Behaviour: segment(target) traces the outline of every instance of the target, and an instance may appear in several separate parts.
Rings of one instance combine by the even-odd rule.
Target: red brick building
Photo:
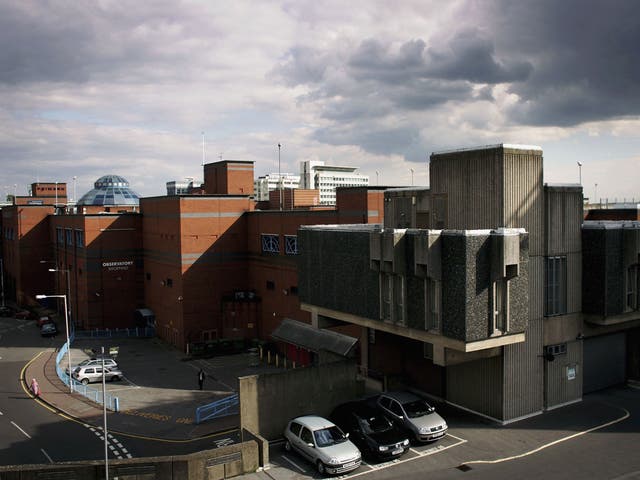
[[[141,198],[138,204],[97,204],[102,191],[91,190],[74,206],[59,208],[66,200],[66,184],[39,184],[58,188],[52,196],[49,188],[33,189],[34,195],[2,210],[4,238],[5,279],[10,287],[8,296],[22,305],[35,304],[35,294],[69,294],[72,320],[81,329],[125,327],[135,325],[140,319],[134,313],[144,308],[154,313],[157,335],[184,350],[189,343],[219,338],[268,338],[284,317],[309,322],[309,313],[301,311],[297,293],[297,230],[302,225],[349,223],[381,223],[384,215],[383,188],[365,187],[338,189],[336,208],[314,206],[318,191],[286,192],[282,211],[278,205],[269,210],[257,210],[253,197],[253,162],[221,161],[204,166],[204,188],[200,194]],[[119,176],[104,176],[96,182],[96,188],[119,188],[127,182]]]

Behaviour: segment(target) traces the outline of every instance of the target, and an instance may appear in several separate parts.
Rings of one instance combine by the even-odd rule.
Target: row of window
[[[63,245],[66,243],[67,246],[72,246],[75,244],[77,247],[84,248],[85,244],[85,234],[83,230],[75,230],[68,228],[64,229],[60,227],[56,227],[56,237],[58,245]]]
[[[261,237],[262,253],[267,253],[280,254],[280,236],[277,234],[262,234]],[[284,235],[285,255],[298,255],[298,249],[297,236],[293,235]]]

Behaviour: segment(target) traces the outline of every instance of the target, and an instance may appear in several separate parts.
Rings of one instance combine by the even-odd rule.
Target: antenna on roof
[[[204,130],[202,133],[202,166],[206,165],[205,164],[205,139]]]

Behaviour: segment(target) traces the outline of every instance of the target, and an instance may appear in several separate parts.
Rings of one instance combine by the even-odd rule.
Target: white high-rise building
[[[325,165],[324,161],[308,160],[301,163],[301,177],[300,188],[307,189],[316,189],[320,190],[320,204],[325,205],[336,205],[336,187],[357,187],[369,185],[369,176],[356,173],[357,167],[335,166],[329,166]]]
[[[289,173],[284,173],[280,174],[276,173],[271,173],[264,176],[261,176],[254,180],[254,198],[258,201],[269,201],[269,192],[279,189],[295,189],[299,188],[300,180],[300,176]]]
[[[200,186],[202,182],[198,181],[194,182],[194,178],[189,177],[182,181],[174,181],[166,182],[167,196],[184,195],[189,193],[191,189],[195,186]]]

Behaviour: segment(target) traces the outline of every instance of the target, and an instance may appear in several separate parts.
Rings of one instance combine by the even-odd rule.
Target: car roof
[[[334,423],[320,416],[309,415],[298,417],[292,420],[301,424],[307,427],[312,430],[315,430],[329,427],[334,426]]]
[[[379,410],[365,400],[358,401],[347,402],[338,406],[333,412],[339,414],[344,414],[349,412],[353,412],[358,416],[362,418],[368,418],[378,416],[380,415]]]
[[[419,400],[425,400],[410,392],[404,391],[392,391],[390,392],[385,392],[380,395],[382,396],[386,396],[393,399],[397,400],[401,403],[405,403],[414,401]]]

